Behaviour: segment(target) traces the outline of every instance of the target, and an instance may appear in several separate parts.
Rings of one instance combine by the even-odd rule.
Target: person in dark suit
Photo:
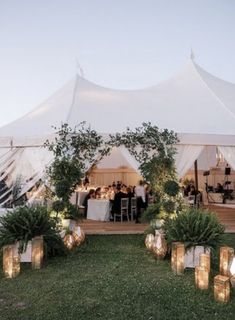
[[[94,189],[90,189],[88,194],[86,196],[83,202],[84,210],[84,216],[86,219],[87,215],[88,201],[90,199],[95,199],[95,191]]]
[[[116,213],[119,214],[120,214],[121,208],[121,200],[122,198],[126,198],[127,196],[127,194],[123,193],[121,190],[121,186],[117,186],[117,191],[114,197],[112,209],[112,214]]]

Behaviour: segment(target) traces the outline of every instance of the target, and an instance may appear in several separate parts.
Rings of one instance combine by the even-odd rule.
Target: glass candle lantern
[[[159,259],[163,259],[165,257],[167,250],[167,244],[165,239],[164,234],[160,233],[157,229],[155,232],[156,233],[154,239],[153,243],[152,244],[152,248],[151,248],[153,253],[154,253],[155,258]]]
[[[208,289],[209,285],[209,272],[207,268],[203,266],[196,266],[195,269],[195,282],[196,288],[204,290]]]
[[[32,269],[41,269],[43,264],[44,249],[43,240],[43,236],[37,236],[39,237],[34,237],[32,240]]]
[[[199,257],[199,266],[206,268],[210,274],[210,267],[211,269],[210,262],[210,253],[201,253]]]
[[[15,245],[8,245],[3,247],[3,269],[4,275],[8,278],[13,278],[17,276],[20,272],[20,258],[18,252],[18,247]]]
[[[229,277],[221,275],[218,275],[214,277],[214,297],[216,301],[227,303],[230,299],[230,284]]]
[[[184,243],[178,242],[173,242],[172,244],[171,263],[171,267],[174,273],[178,275],[182,275],[184,272],[184,262],[185,248]]]
[[[234,254],[234,249],[230,247],[226,246],[222,247],[220,247],[220,274],[225,276],[229,276],[230,274],[229,266]]]
[[[147,234],[146,238],[145,239],[145,245],[148,250],[151,250],[152,248],[152,247],[154,240],[154,235],[152,234]]]

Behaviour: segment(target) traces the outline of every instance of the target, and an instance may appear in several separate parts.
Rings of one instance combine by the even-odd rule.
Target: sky
[[[96,83],[107,87],[119,89],[136,89],[154,85],[174,75],[187,63],[192,47],[195,57],[195,61],[209,72],[225,80],[235,83],[235,0],[52,0],[0,0],[0,126],[10,122],[22,116],[44,101],[69,80],[77,73],[77,60],[83,69],[85,78]]]

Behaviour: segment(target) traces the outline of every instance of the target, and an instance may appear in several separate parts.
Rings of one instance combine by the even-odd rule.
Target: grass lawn
[[[115,319],[122,320],[129,319],[162,320],[167,319],[171,320],[198,319],[217,319],[224,320],[235,319],[235,293],[233,292],[231,302],[226,305],[215,302],[213,298],[212,281],[210,290],[204,292],[194,289],[194,271],[186,271],[184,276],[174,276],[171,270],[169,260],[157,261],[146,250],[143,243],[143,236],[137,235],[125,235],[121,236],[88,236],[85,244],[67,257],[54,258],[47,261],[43,270],[32,271],[29,266],[25,266],[20,276],[14,279],[4,279],[1,272],[0,277],[0,320],[28,319],[33,320],[62,319]],[[224,243],[235,247],[235,235],[225,235]],[[217,260],[215,258],[213,268],[214,274],[218,274]]]

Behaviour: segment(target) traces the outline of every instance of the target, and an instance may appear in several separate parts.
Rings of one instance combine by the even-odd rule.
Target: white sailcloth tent
[[[160,128],[166,128],[176,131],[180,141],[177,146],[176,165],[179,177],[183,177],[207,147],[207,151],[217,147],[227,160],[231,167],[235,170],[235,84],[224,81],[212,75],[204,70],[191,59],[179,73],[168,80],[151,87],[139,90],[114,90],[97,85],[78,75],[48,99],[33,110],[21,118],[0,128],[0,172],[10,175],[12,182],[20,172],[25,181],[30,181],[25,188],[31,186],[32,182],[40,177],[43,173],[47,164],[52,160],[52,155],[42,146],[46,139],[54,138],[54,131],[53,126],[60,127],[62,123],[68,123],[71,128],[84,120],[100,133],[105,134],[125,131],[127,127],[134,128],[139,126],[144,122],[150,122]],[[137,169],[138,165],[135,161],[131,161],[131,156],[124,148],[120,151],[129,164]]]

